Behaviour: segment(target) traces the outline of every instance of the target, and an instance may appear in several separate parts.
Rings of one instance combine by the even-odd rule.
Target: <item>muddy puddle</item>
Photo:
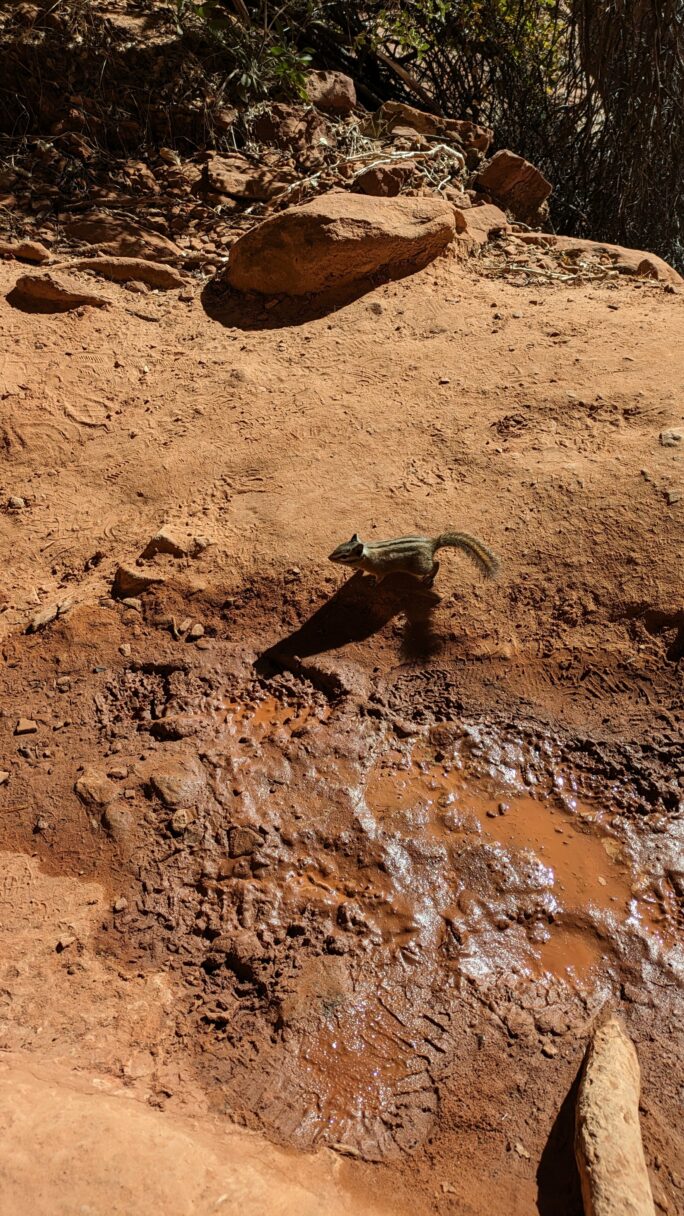
[[[537,799],[522,793],[514,772],[507,781],[468,776],[460,759],[456,764],[436,763],[424,746],[388,751],[370,775],[364,795],[366,805],[382,829],[396,839],[434,841],[436,851],[448,856],[454,882],[446,876],[442,900],[436,900],[437,882],[426,886],[423,908],[433,905],[448,927],[471,943],[461,959],[464,966],[503,966],[507,957],[512,967],[523,966],[534,975],[546,970],[566,980],[589,982],[593,968],[611,955],[614,938],[627,931],[649,936],[654,947],[663,944],[663,914],[633,889],[634,875],[628,848],[608,829],[609,814],[566,795],[563,807],[553,796]],[[479,852],[493,877],[489,891],[462,883],[462,873],[470,871]],[[406,877],[396,870],[414,906],[414,919],[420,919],[416,866],[408,866]],[[527,896],[515,906],[500,898],[505,890]],[[490,931],[507,934],[505,947]],[[471,927],[464,934],[464,914]]]
[[[254,1120],[300,1148],[326,1144],[369,1160],[393,1160],[424,1141],[439,1112],[441,1084],[477,1023],[482,1002],[502,1025],[515,1027],[568,1026],[584,1018],[596,994],[619,990],[621,969],[665,963],[675,940],[663,889],[646,872],[633,835],[621,830],[609,798],[579,798],[573,775],[537,740],[532,759],[527,744],[457,724],[400,736],[385,723],[327,705],[258,697],[249,703],[225,699],[214,720],[214,764],[226,774],[212,788],[232,788],[229,816],[260,837],[253,853],[219,869],[217,882],[203,886],[202,920],[215,925],[201,1006],[211,1064],[228,1105],[249,1103]]]
[[[636,821],[615,811],[624,793],[616,776],[589,789],[553,739],[487,724],[452,721],[413,726],[378,703],[327,694],[292,673],[227,685],[216,673],[152,666],[127,670],[109,682],[98,703],[104,755],[99,771],[122,792],[102,813],[86,812],[99,866],[111,851],[130,877],[125,903],[103,927],[98,946],[127,967],[168,971],[178,994],[172,1046],[191,1062],[213,1108],[306,1150],[325,1145],[368,1161],[399,1161],[428,1140],[442,1119],[446,1096],[472,1092],[473,1110],[491,1083],[490,1049],[501,1060],[502,1042],[553,1058],[548,1036],[576,1038],[594,1009],[628,982],[667,974],[676,951],[674,890],[668,876],[682,842],[674,837],[675,821],[665,823],[656,853]],[[77,803],[79,843],[85,810]]]

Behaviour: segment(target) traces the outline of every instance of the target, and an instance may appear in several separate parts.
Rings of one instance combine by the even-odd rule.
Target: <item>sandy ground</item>
[[[643,282],[512,286],[488,264],[445,260],[321,315],[236,305],[196,286],[191,299],[108,286],[112,307],[55,315],[24,313],[6,302],[18,267],[0,263],[2,362],[0,485],[1,607],[0,846],[3,850],[1,1179],[11,1212],[104,1211],[394,1211],[561,1216],[581,1211],[571,1152],[572,1090],[592,1021],[606,1000],[620,1007],[641,1054],[645,1149],[659,1213],[683,1212],[677,1088],[681,1083],[681,868],[684,441],[664,447],[661,433],[682,428],[683,294]],[[327,563],[327,553],[357,530],[366,540],[454,526],[477,534],[502,557],[501,579],[486,585],[460,554],[445,551],[434,598],[397,581],[376,592]],[[186,545],[189,556],[158,555],[136,568],[163,580],[133,604],[110,597],[117,565],[132,564],[161,526]],[[27,635],[35,614],[60,603],[61,619]],[[47,1165],[26,1190],[25,1144]],[[559,873],[555,888],[538,868],[545,858]],[[519,814],[495,820],[502,798]],[[142,1185],[156,1162],[155,1190]]]

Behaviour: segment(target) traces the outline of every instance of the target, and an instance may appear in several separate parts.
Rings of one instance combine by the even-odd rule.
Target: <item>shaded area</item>
[[[323,318],[344,308],[386,283],[398,281],[422,270],[435,259],[430,256],[383,270],[349,284],[337,287],[309,296],[285,296],[275,297],[247,295],[232,288],[218,276],[206,285],[201,294],[201,303],[208,317],[227,327],[248,330],[268,330],[300,326]]]
[[[279,660],[310,657],[341,648],[350,643],[364,641],[380,630],[401,612],[405,613],[408,622],[402,647],[406,658],[418,658],[433,653],[440,642],[433,629],[432,610],[441,601],[439,596],[417,586],[410,576],[394,576],[377,587],[369,577],[356,572],[329,600],[292,633],[275,643],[259,656],[255,667],[260,674],[266,674]]]
[[[225,80],[225,56],[206,23],[195,22],[180,26],[169,10],[132,5],[124,12],[105,12],[88,3],[56,3],[40,0],[33,6],[4,2],[0,6],[4,21],[0,34],[3,74],[0,90],[0,137],[6,137],[14,147],[21,138],[51,130],[67,157],[73,146],[75,134],[86,137],[97,148],[132,152],[149,139],[194,147],[213,142],[217,114],[225,103],[214,93],[219,73]],[[81,189],[72,190],[74,177],[86,178],[90,169],[80,162],[63,170],[65,193],[79,196]],[[64,83],[63,63],[68,63],[68,88]]]
[[[581,1066],[559,1110],[546,1142],[537,1171],[537,1205],[540,1216],[584,1216],[580,1180],[574,1153],[575,1113],[577,1097],[582,1070]]]
[[[98,307],[105,307],[110,301],[87,295],[80,296],[76,294],[70,297],[66,292],[61,298],[56,295],[52,298],[36,296],[15,287],[5,297],[11,307],[28,314],[57,314],[76,310],[85,306]]]

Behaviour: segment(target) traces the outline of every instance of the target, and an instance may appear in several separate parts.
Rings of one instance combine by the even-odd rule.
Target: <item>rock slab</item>
[[[20,275],[8,299],[29,311],[46,312],[62,312],[85,306],[104,307],[110,302],[107,298],[84,289],[80,282],[63,275],[59,277],[51,273]]]
[[[595,1031],[587,1053],[577,1101],[575,1150],[581,1181],[585,1216],[656,1216],[642,1144],[639,1120],[640,1069],[635,1049],[618,1018],[613,1016]]]
[[[534,224],[544,217],[543,208],[553,188],[536,167],[520,156],[508,150],[501,150],[494,155],[486,166],[478,174],[474,182],[478,189],[490,195],[519,221]]]
[[[21,240],[16,242],[0,241],[0,256],[41,264],[49,261],[51,257],[50,251],[42,243],[31,240]]]
[[[615,269],[621,274],[652,278],[664,283],[681,286],[684,280],[676,270],[656,254],[593,240],[543,232],[541,233],[517,233],[517,239],[526,244],[540,245],[555,249],[569,258],[595,257],[601,260],[610,261]]]
[[[112,592],[115,598],[123,599],[141,594],[152,586],[164,582],[163,576],[144,572],[134,567],[122,564],[118,567],[114,578]]]
[[[491,129],[479,126],[467,120],[445,118],[419,109],[402,102],[386,101],[371,118],[370,124],[376,133],[387,129],[394,133],[398,128],[431,137],[438,136],[449,142],[455,141],[461,145],[466,152],[473,151],[485,155],[494,136]]]
[[[144,228],[126,216],[118,216],[103,212],[93,212],[87,215],[66,222],[64,226],[65,233],[70,240],[95,247],[116,257],[138,258],[165,263],[183,259],[183,253],[175,243],[161,234]]]
[[[281,193],[298,180],[296,173],[279,168],[274,168],[253,163],[245,157],[236,154],[228,156],[212,154],[205,167],[205,188],[207,193],[221,198],[266,201]]]
[[[61,1068],[48,1060],[24,1053],[3,1051],[0,1061],[0,1145],[4,1216],[31,1213],[35,1216],[74,1216],[75,1212],[98,1216],[128,1213],[137,1216],[183,1216],[212,1212],[228,1216],[322,1216],[356,1216],[360,1210],[357,1195],[339,1179],[339,1164],[329,1151],[295,1156],[241,1127],[225,1122],[218,1131],[207,1117],[184,1117],[155,1108],[126,1094],[124,1086],[107,1086],[101,1077]],[[364,1198],[364,1216],[389,1216],[392,1208]]]
[[[269,219],[248,232],[232,246],[226,277],[231,286],[242,291],[273,295],[302,296],[353,283],[381,271],[420,269],[443,251],[454,237],[455,225],[453,208],[443,200],[431,198],[376,198],[334,191],[301,206],[293,207]]]
[[[108,280],[118,282],[136,281],[146,283],[155,289],[168,290],[181,288],[186,282],[186,278],[181,273],[169,266],[140,258],[103,257],[77,259],[71,262],[57,264],[53,270],[71,270],[91,272]]]

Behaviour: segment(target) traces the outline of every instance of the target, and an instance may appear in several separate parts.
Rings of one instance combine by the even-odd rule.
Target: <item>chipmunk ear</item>
[[[351,544],[355,544],[355,545],[360,543],[358,534],[354,533],[349,543]]]

